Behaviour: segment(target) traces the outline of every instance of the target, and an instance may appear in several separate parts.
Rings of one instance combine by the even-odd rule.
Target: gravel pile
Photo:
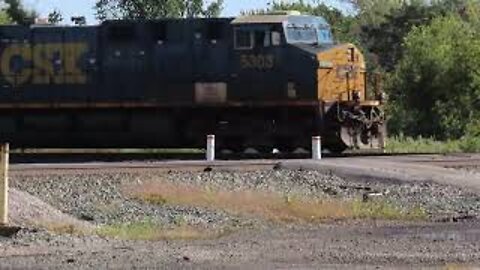
[[[208,227],[212,227],[228,225],[241,225],[244,221],[221,212],[192,207],[168,206],[156,206],[133,199],[126,195],[125,186],[142,181],[145,175],[139,174],[117,173],[104,173],[100,174],[57,175],[43,176],[14,177],[11,182],[13,187],[27,192],[56,207],[61,211],[76,217],[81,220],[88,221],[98,225],[103,225],[152,220],[161,224],[172,225],[181,221],[191,225],[202,225]]]
[[[371,194],[381,194],[381,198],[388,200],[399,206],[407,208],[421,206],[433,217],[480,216],[480,195],[455,187],[426,182],[401,183],[390,181],[383,182],[364,180],[351,181],[329,174],[306,170],[269,170],[267,171],[239,172],[232,171],[188,172],[171,171],[167,173],[143,172],[127,173],[103,172],[99,174],[84,174],[21,176],[12,177],[12,186],[20,190],[25,191],[64,212],[83,220],[98,224],[113,224],[151,219],[166,225],[175,224],[181,221],[193,225],[203,225],[208,227],[241,226],[258,222],[245,217],[233,216],[224,212],[196,207],[185,207],[162,205],[153,205],[129,198],[125,193],[125,187],[146,181],[160,181],[210,187],[226,190],[258,190],[296,196],[321,198],[362,199]]]
[[[78,229],[86,231],[94,229],[94,226],[88,222],[79,220],[71,216],[66,214],[46,203],[37,197],[15,189],[11,189],[9,193],[9,219],[12,223],[22,227],[37,226],[42,226],[46,227],[60,224],[63,226],[73,226]]]

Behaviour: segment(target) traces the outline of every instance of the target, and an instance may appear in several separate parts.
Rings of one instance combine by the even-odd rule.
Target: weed
[[[374,219],[397,220],[407,220],[426,219],[426,214],[421,208],[403,209],[396,207],[391,203],[383,200],[368,202],[363,202],[359,200],[345,200],[335,199],[329,200],[307,199],[290,195],[286,196],[281,194],[270,193],[255,191],[227,191],[213,190],[197,187],[177,185],[162,183],[146,183],[136,187],[131,195],[138,199],[151,204],[165,205],[163,204],[190,206],[202,207],[222,210],[228,213],[259,217],[274,221],[289,222],[313,222],[331,219]]]
[[[104,226],[97,230],[97,234],[104,237],[111,237],[126,240],[159,241],[157,240],[187,240],[206,239],[220,236],[220,232],[213,232],[205,229],[201,229],[186,225],[182,225],[175,227],[166,227],[153,221],[140,221],[142,222],[137,222],[125,224],[119,224]]]
[[[359,218],[393,220],[422,220],[427,218],[427,214],[423,208],[419,207],[414,207],[406,211],[394,206],[391,202],[384,200],[373,201],[365,202],[358,200],[351,202],[354,217]]]

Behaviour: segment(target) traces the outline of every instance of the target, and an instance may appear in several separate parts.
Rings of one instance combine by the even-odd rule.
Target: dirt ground
[[[1,269],[52,269],[56,267],[72,269],[132,269],[149,268],[182,269],[186,268],[203,269],[474,269],[475,264],[480,262],[480,227],[478,222],[453,224],[421,224],[411,225],[387,224],[327,225],[312,227],[278,228],[269,228],[259,231],[243,231],[216,240],[139,242],[90,240],[89,242],[74,242],[69,245],[53,247],[46,243],[29,246],[2,247],[0,265]]]

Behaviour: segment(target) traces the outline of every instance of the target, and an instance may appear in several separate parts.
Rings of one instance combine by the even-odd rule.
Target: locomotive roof
[[[275,24],[294,21],[311,22],[315,21],[321,24],[329,25],[328,24],[325,19],[321,17],[305,15],[272,15],[267,14],[265,15],[250,15],[238,17],[233,20],[231,24],[261,24],[270,23]]]
[[[245,16],[242,16],[238,17],[232,21],[232,24],[237,24],[256,23],[282,23],[285,21],[287,21],[290,16],[288,15],[249,15]]]

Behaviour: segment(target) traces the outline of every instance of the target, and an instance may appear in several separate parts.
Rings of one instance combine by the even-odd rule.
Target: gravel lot
[[[462,188],[426,182],[371,181],[367,179],[350,180],[312,170],[286,170],[282,169],[247,171],[219,171],[215,170],[206,172],[166,171],[118,172],[114,170],[97,173],[86,173],[79,171],[74,173],[26,174],[17,173],[11,176],[11,185],[20,195],[25,192],[46,203],[42,216],[52,214],[54,221],[59,219],[57,209],[80,222],[95,226],[124,223],[149,219],[167,226],[176,224],[180,218],[189,225],[199,225],[210,228],[241,228],[235,234],[217,240],[177,241],[144,242],[107,239],[96,236],[84,236],[58,235],[30,225],[12,239],[0,239],[0,267],[25,266],[37,265],[47,268],[54,266],[97,269],[106,267],[121,268],[158,266],[159,262],[168,267],[191,267],[194,260],[205,268],[240,267],[246,263],[259,266],[263,262],[267,268],[302,268],[307,265],[331,265],[336,270],[338,265],[357,263],[374,267],[378,265],[409,265],[421,263],[427,266],[449,263],[480,263],[480,224],[477,220],[480,215],[480,194]],[[421,207],[427,211],[430,220],[424,224],[411,224],[399,222],[353,221],[345,223],[327,222],[323,225],[274,224],[258,218],[233,215],[220,210],[168,205],[152,205],[132,198],[127,195],[128,188],[151,181],[202,186],[231,191],[254,190],[308,198],[363,199],[372,194],[380,194],[382,198],[401,208]],[[20,224],[35,223],[38,219],[38,212],[25,212]],[[444,234],[426,232],[445,229],[444,224],[452,224]],[[269,258],[260,262],[259,254],[263,254]],[[267,256],[270,249],[276,252]],[[280,260],[284,256],[292,260]],[[159,254],[150,249],[161,250]]]

